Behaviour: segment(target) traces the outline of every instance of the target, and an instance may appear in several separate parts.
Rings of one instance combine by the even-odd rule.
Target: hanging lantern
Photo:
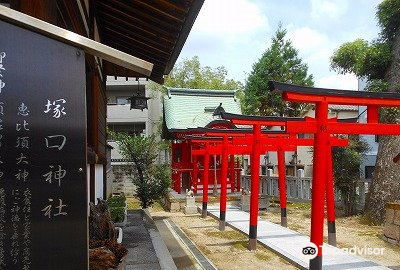
[[[140,96],[139,92],[137,92],[137,95],[133,94],[131,98],[126,99],[130,101],[130,110],[135,109],[140,109],[143,111],[144,109],[148,109],[147,102],[148,98],[149,100],[150,98],[144,96]],[[137,91],[139,91],[140,85],[139,78],[136,78],[137,84]]]
[[[144,109],[148,109],[147,102],[148,98],[149,100],[150,98],[142,96],[133,96],[127,99],[130,101],[130,110],[135,109],[140,109],[143,111]]]

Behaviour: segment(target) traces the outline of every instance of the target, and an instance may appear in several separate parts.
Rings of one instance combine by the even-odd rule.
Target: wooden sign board
[[[39,269],[43,270],[58,269],[88,269],[87,197],[86,172],[86,146],[85,55],[81,50],[5,22],[0,21],[0,116],[0,269]]]

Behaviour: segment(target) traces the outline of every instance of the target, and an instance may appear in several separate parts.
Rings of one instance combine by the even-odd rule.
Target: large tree
[[[368,80],[367,90],[374,91],[379,91],[400,92],[400,0],[385,0],[378,6],[376,14],[381,31],[379,37],[375,40],[370,42],[360,39],[346,43],[341,46],[336,50],[331,58],[331,68],[342,73],[350,72],[360,77],[366,77]],[[393,201],[400,200],[400,167],[392,162],[393,157],[400,152],[400,136],[380,136],[379,141],[379,145],[376,164],[372,182],[366,204],[366,214],[371,217],[373,223],[380,223],[384,220],[385,204],[389,201]],[[399,123],[400,117],[399,109],[386,109],[380,111],[380,115],[381,121],[392,123]]]
[[[306,86],[314,86],[313,76],[308,74],[308,68],[307,64],[302,63],[302,59],[298,56],[298,52],[293,46],[290,40],[286,39],[287,31],[280,26],[272,39],[272,45],[266,50],[258,61],[253,66],[253,68],[247,79],[245,87],[244,96],[242,103],[243,109],[246,114],[261,115],[299,116],[305,108],[306,104],[284,102],[279,94],[270,93],[268,86],[268,81],[272,80]]]
[[[208,66],[202,66],[198,56],[195,56],[190,59],[185,59],[181,62],[174,66],[170,74],[166,76],[164,85],[167,87],[173,87],[197,89],[231,90],[241,90],[243,86],[241,82],[230,79],[227,78],[227,69],[223,66],[219,66],[215,68],[212,68]]]

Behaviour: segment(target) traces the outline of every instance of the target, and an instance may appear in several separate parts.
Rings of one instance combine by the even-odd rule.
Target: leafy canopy
[[[300,85],[307,86],[314,86],[313,76],[308,74],[308,68],[307,64],[302,63],[302,59],[298,56],[298,52],[293,46],[290,40],[285,39],[287,31],[280,26],[272,39],[272,45],[265,51],[260,59],[254,64],[251,72],[247,79],[244,91],[245,95],[242,102],[244,112],[247,114],[260,115],[273,115],[298,116],[305,108],[305,104],[293,103],[285,103],[282,99],[280,95],[274,93],[270,93],[268,86],[268,81],[272,80]]]
[[[381,30],[380,36],[384,43],[386,41],[390,43],[393,43],[395,36],[397,32],[400,28],[400,1],[396,0],[384,0],[379,6],[376,14],[378,19],[378,25],[380,26]]]
[[[361,39],[357,39],[354,41],[345,43],[336,50],[330,60],[331,62],[331,69],[342,74],[351,73],[359,77],[367,76],[370,79],[381,79],[383,78],[392,58],[391,48],[389,44],[376,41],[369,43],[368,41]]]
[[[164,85],[168,87],[173,87],[197,89],[231,90],[240,90],[244,88],[241,82],[230,79],[227,78],[227,71],[224,66],[220,66],[214,69],[208,66],[201,66],[200,61],[198,56],[195,56],[190,59],[185,59],[181,62],[174,66],[174,67],[168,76],[166,76]]]
[[[362,39],[357,39],[354,41],[345,43],[338,48],[331,57],[331,69],[332,69],[340,73],[352,73],[359,77],[367,77],[369,80],[384,79],[385,74],[389,67],[393,58],[392,49],[395,36],[400,27],[400,1],[396,0],[385,0],[378,6],[376,14],[381,31],[379,35],[379,38],[371,42],[366,41]],[[386,90],[385,88],[380,91]]]
[[[333,54],[330,60],[331,64],[331,69],[343,74],[346,73],[351,73],[359,77],[366,77],[369,81],[365,90],[377,92],[395,91],[400,92],[400,85],[389,85],[385,77],[389,69],[394,56],[392,51],[396,34],[400,28],[400,1],[396,0],[385,0],[378,6],[376,14],[381,31],[378,39],[371,42],[361,39],[357,39],[354,41],[342,44]],[[388,108],[381,110],[381,120],[388,122],[397,122],[400,115],[400,108]]]

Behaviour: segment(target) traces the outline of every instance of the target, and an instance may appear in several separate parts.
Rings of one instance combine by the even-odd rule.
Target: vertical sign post
[[[83,51],[19,27],[0,21],[0,108],[0,269],[39,269],[43,270],[58,269],[88,269],[86,162],[85,58]]]

